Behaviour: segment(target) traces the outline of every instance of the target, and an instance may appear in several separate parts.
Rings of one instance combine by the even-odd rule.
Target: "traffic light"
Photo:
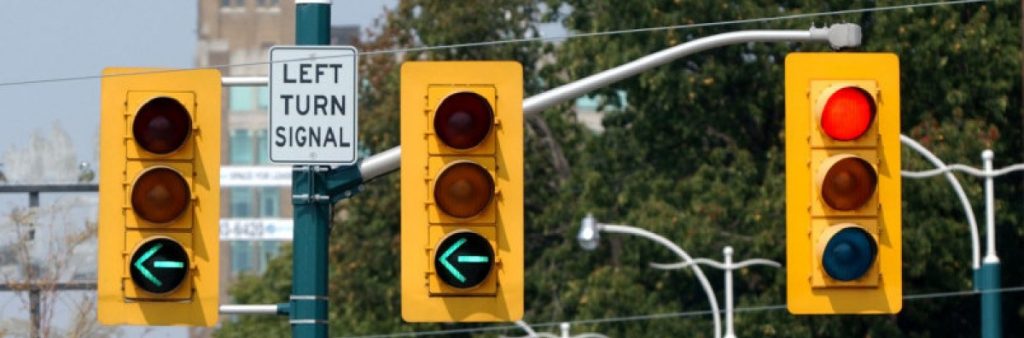
[[[401,249],[402,317],[408,322],[460,322],[513,321],[521,318],[523,310],[523,155],[522,68],[518,62],[405,62],[401,70]]]
[[[217,70],[179,70],[136,68],[106,68],[101,81],[101,107],[98,251],[98,320],[105,324],[214,326],[218,320],[219,198],[221,75]]]
[[[900,134],[900,105],[899,60],[895,54],[857,53],[790,53],[785,64],[786,109],[787,297],[788,310],[794,314],[878,314],[899,312],[902,306]]]

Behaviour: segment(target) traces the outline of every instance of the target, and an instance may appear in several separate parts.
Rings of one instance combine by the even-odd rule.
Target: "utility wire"
[[[508,44],[562,40],[587,37],[610,36],[615,35],[721,26],[780,21],[840,15],[870,13],[950,5],[957,5],[988,2],[993,0],[960,0],[945,2],[944,1],[867,8],[830,11],[756,18],[719,21],[680,25],[671,25],[654,27],[618,30],[561,35],[557,36],[520,38],[501,40],[406,48],[382,50],[360,52],[358,56],[369,56],[451,49],[455,49],[475,47],[485,47]],[[203,69],[223,69],[248,66],[269,65],[273,62],[264,61],[257,62],[216,65],[201,67],[118,74],[109,76],[126,76]],[[99,79],[105,75],[89,75],[57,78],[4,82],[0,82],[0,87],[4,87],[58,82]],[[340,56],[324,56],[298,59],[278,60],[277,63],[307,60],[326,59],[332,58]]]
[[[562,323],[570,323],[574,325],[599,324],[634,321],[707,316],[713,313],[709,310],[690,311],[629,316],[545,323],[530,325],[534,328],[556,327]],[[511,330],[518,330],[519,326],[511,325],[498,325],[498,326],[445,330],[407,332],[403,333],[369,335],[357,336],[343,336],[339,338],[381,338],[402,337],[431,336]],[[993,293],[1009,293],[1024,292],[1024,285],[982,291],[978,290],[968,290],[907,295],[902,298],[906,301],[915,301],[919,300],[969,296]],[[738,307],[733,310],[737,313],[746,313],[782,310],[786,309],[786,304],[770,305],[746,307]]]

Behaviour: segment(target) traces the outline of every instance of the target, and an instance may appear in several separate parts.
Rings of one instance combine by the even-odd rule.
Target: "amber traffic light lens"
[[[872,97],[862,89],[854,87],[845,87],[835,92],[829,97],[822,110],[820,120],[822,130],[831,138],[842,141],[854,140],[862,136],[868,129],[875,115],[876,106]]]
[[[469,162],[458,162],[444,169],[438,177],[434,187],[434,198],[437,205],[443,212],[454,217],[465,218],[476,216],[482,212],[492,199],[494,191],[494,183],[493,179],[486,169],[477,164]]]
[[[861,207],[873,197],[877,184],[877,175],[873,167],[868,162],[861,158],[852,156],[846,156],[838,159],[831,166],[827,167],[827,171],[821,183],[821,192],[823,200],[834,209],[844,211],[850,211]]]
[[[160,97],[149,101],[140,108],[133,122],[133,135],[139,146],[151,153],[163,155],[177,150],[182,147],[190,133],[192,126],[192,122],[188,112],[182,104],[176,100],[165,97]]]
[[[154,223],[167,223],[175,220],[185,211],[189,204],[191,196],[189,186],[183,177],[175,170],[164,167],[158,167],[146,171],[136,179],[132,189],[131,198],[132,207],[137,215],[147,221]]]
[[[477,94],[468,92],[459,92],[446,97],[438,107],[434,117],[434,130],[443,143],[452,148],[463,150],[473,148],[480,144],[489,133],[494,121],[494,114],[491,106],[486,99]]]

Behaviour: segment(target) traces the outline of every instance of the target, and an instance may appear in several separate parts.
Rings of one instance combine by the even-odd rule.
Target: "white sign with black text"
[[[280,218],[225,218],[220,220],[220,241],[291,241],[293,238],[293,220]]]
[[[292,183],[292,167],[288,166],[221,166],[220,171],[220,187],[291,187]]]
[[[311,163],[354,164],[357,160],[357,127],[358,51],[352,46],[275,46],[270,49],[270,68],[269,83],[270,105],[269,113],[270,117],[269,158],[274,163]]]

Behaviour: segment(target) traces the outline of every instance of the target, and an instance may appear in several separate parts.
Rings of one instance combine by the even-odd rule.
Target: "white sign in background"
[[[262,240],[279,241],[291,241],[293,237],[293,220],[280,218],[226,218],[220,220],[220,240],[225,241],[258,241]]]
[[[220,169],[220,182],[221,187],[291,187],[292,183],[292,167],[288,166],[222,166]]]
[[[293,237],[293,220],[282,218],[222,218],[220,222],[220,240],[225,241],[291,241]],[[221,187],[291,187],[292,179],[292,167],[288,166],[222,166],[220,169]]]
[[[270,49],[270,74],[269,78],[270,114],[270,161],[277,163],[311,163],[354,164],[357,160],[357,83],[358,51],[352,46],[275,46]]]

